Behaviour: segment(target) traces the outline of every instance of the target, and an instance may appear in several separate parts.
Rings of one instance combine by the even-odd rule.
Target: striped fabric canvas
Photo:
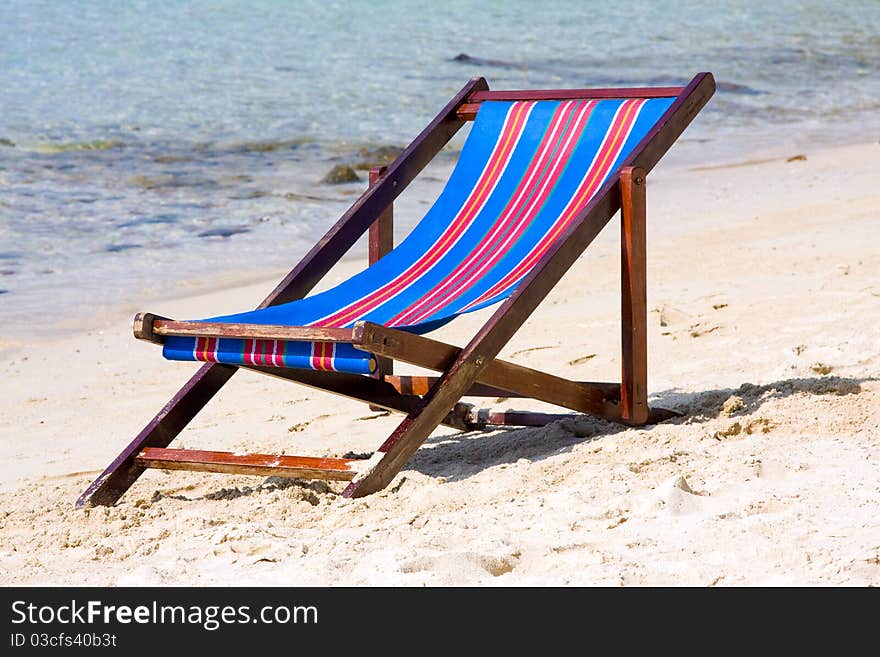
[[[346,327],[361,319],[420,333],[436,328],[462,313],[474,311],[507,298],[673,102],[672,98],[550,101],[483,102],[455,168],[439,198],[405,240],[380,261],[332,289],[293,302],[234,315],[211,318],[204,321],[305,326]],[[168,337],[162,353],[169,359],[299,368],[367,374],[375,370],[376,358],[347,344],[285,342],[281,341]]]

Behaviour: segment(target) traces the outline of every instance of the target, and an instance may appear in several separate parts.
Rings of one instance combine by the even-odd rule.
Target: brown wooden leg
[[[383,211],[370,227],[369,232],[369,265],[373,264],[389,253],[393,248],[393,203]],[[378,366],[373,378],[382,379],[385,375],[393,374],[393,360],[386,357],[377,357]],[[375,166],[369,170],[369,187],[376,185],[387,170],[387,166]]]
[[[144,467],[135,463],[135,458],[144,447],[167,447],[178,434],[185,427],[236,371],[236,367],[214,364],[205,364],[197,372],[86,490],[76,502],[77,508],[101,505],[109,506],[115,503],[144,471]]]
[[[621,203],[621,255],[622,293],[621,297],[622,351],[621,416],[624,421],[631,424],[643,424],[648,420],[649,412],[647,401],[647,356],[646,333],[647,316],[646,303],[646,171],[639,167],[624,167],[620,175]]]
[[[457,401],[475,382],[480,369],[484,364],[483,359],[464,356],[458,359],[438,380],[417,408],[406,417],[374,455],[374,462],[369,464],[370,468],[355,478],[342,493],[346,497],[362,497],[378,491],[387,486],[394,477],[449,412]]]
[[[393,204],[387,207],[370,226],[369,233],[369,264],[373,264],[386,255],[393,249]],[[369,186],[372,187],[378,183],[380,179],[386,172],[387,166],[375,166],[369,170]]]

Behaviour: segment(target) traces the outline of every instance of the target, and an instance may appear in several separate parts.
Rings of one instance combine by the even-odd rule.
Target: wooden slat
[[[402,394],[423,396],[427,393],[432,385],[437,381],[437,377],[429,376],[405,376],[392,375],[384,377],[384,381],[393,386],[396,390]],[[521,395],[490,386],[476,383],[469,390],[466,396],[487,397],[520,397]]]
[[[677,97],[684,91],[686,87],[637,87],[635,88],[607,88],[573,89],[529,90],[494,90],[479,91],[470,95],[467,100],[468,104],[496,100],[558,100],[581,99],[626,98],[652,98]]]
[[[476,92],[469,97],[467,102],[458,109],[457,114],[460,119],[466,121],[474,121],[482,101],[527,100],[603,99],[632,98],[671,98],[679,95],[686,87],[645,87],[643,88],[610,88],[576,89],[534,90],[490,90]]]
[[[634,424],[644,423],[648,419],[649,411],[647,400],[647,342],[646,257],[646,177],[644,169],[637,167],[625,167],[620,173],[621,205],[621,335],[622,353],[621,416],[624,421]]]
[[[550,374],[493,358],[484,364],[478,377],[479,383],[582,412],[597,414],[610,419],[619,417],[619,410],[606,395],[604,390],[575,382]],[[378,354],[386,355],[398,360],[440,371],[445,370],[462,353],[460,348],[421,336],[367,322],[358,322],[355,326],[357,341],[356,347]]]
[[[148,447],[141,451],[135,459],[136,464],[145,468],[155,468],[169,470],[180,470],[281,477],[349,481],[354,478],[356,472],[349,464],[356,463],[357,459],[324,458],[280,455],[246,454],[212,451],[175,449]]]
[[[429,376],[398,376],[387,376],[383,379],[402,394],[424,396],[436,382],[439,377]],[[478,382],[471,386],[464,396],[480,397],[531,398],[527,395],[516,391],[507,390]],[[607,382],[575,382],[584,388],[598,390],[605,400],[614,403],[618,401],[620,394],[620,384]]]
[[[311,342],[331,342],[338,343],[353,342],[352,329],[250,324],[237,323],[160,320],[156,319],[153,323],[152,330],[154,334],[161,336],[196,336],[201,337],[300,341]]]

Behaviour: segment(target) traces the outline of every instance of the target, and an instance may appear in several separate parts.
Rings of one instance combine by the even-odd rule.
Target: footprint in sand
[[[470,552],[448,553],[434,557],[423,557],[409,560],[400,565],[400,572],[411,574],[422,572],[448,572],[455,573],[458,578],[464,570],[470,570],[472,575],[479,576],[480,571],[484,571],[494,577],[498,577],[513,571],[518,564],[521,554],[518,550],[510,553],[493,555]]]
[[[509,358],[513,359],[526,354],[536,351],[551,349],[555,349],[559,347],[555,345],[549,345],[547,346],[540,346],[523,349],[514,352],[510,354]]]

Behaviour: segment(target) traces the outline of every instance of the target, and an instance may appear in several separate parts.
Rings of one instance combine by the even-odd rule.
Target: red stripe
[[[323,371],[335,371],[334,363],[335,349],[335,343],[316,342],[311,344],[311,357],[310,357],[312,369]]]
[[[204,356],[205,361],[210,362],[217,362],[217,358],[218,338],[207,338],[206,340]]]
[[[312,369],[318,369],[318,362],[316,359],[316,353],[320,343],[311,343],[310,348],[310,361]]]
[[[498,294],[522,277],[535,265],[596,191],[599,185],[605,178],[610,168],[619,156],[620,152],[644,102],[643,99],[625,101],[618,111],[594,160],[578,190],[552,227],[538,243],[529,255],[485,293],[462,309],[462,312]]]
[[[335,313],[311,324],[318,326],[342,326],[384,303],[407,287],[432,268],[457,241],[466,230],[484,204],[507,165],[525,125],[532,103],[515,103],[509,113],[500,137],[476,185],[449,227],[429,250],[411,266],[391,281],[372,293]]]
[[[327,343],[321,342],[312,343],[312,349],[311,364],[313,369],[318,370],[324,370],[323,364],[325,347],[326,347]]]
[[[393,326],[418,323],[464,294],[470,285],[503,258],[524,232],[546,202],[563,172],[582,134],[595,103],[567,101],[558,106],[538,147],[517,188],[496,221],[478,247],[450,273],[448,277],[429,294],[392,318],[388,324]]]

